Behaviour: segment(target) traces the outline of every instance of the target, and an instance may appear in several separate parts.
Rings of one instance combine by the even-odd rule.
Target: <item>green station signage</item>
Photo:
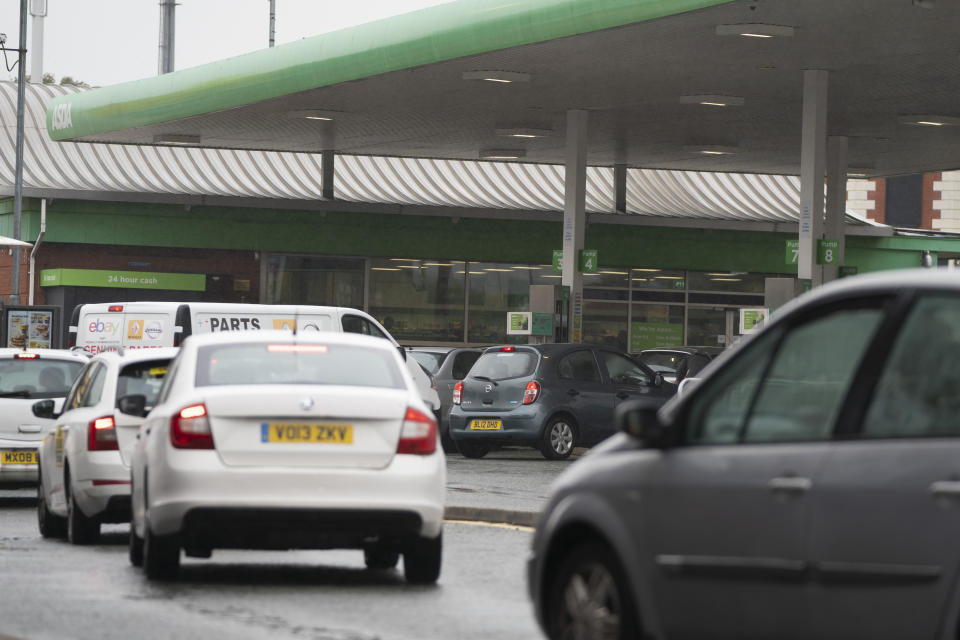
[[[196,274],[124,271],[108,270],[72,269],[61,268],[42,270],[40,274],[40,285],[44,287],[67,286],[144,289],[191,291],[205,291],[206,274]]]

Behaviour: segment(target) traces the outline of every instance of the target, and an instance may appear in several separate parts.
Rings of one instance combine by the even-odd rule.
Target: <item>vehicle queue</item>
[[[953,274],[921,271],[862,276],[820,288],[783,308],[769,325],[710,362],[689,391],[666,402],[654,392],[623,399],[611,420],[617,431],[557,479],[536,529],[526,575],[537,620],[549,638],[943,638],[960,630],[960,609],[953,591],[960,568],[954,539],[960,535],[956,408],[960,378],[949,355],[960,351],[960,283]],[[369,569],[392,569],[403,557],[405,578],[412,584],[435,583],[441,571],[445,461],[436,422],[396,347],[384,339],[327,332],[266,331],[192,335],[175,354],[100,356],[85,363],[60,410],[56,399],[35,400],[34,413],[56,423],[42,443],[39,524],[44,535],[67,535],[75,544],[94,541],[96,515],[72,487],[70,453],[94,456],[109,442],[129,479],[99,472],[131,496],[130,560],[152,579],[175,579],[181,554],[207,558],[217,548],[349,548],[362,550]],[[460,381],[512,393],[518,406],[543,399],[542,384],[566,384],[564,356],[580,353],[566,368],[585,372],[584,363],[621,360],[568,344],[545,350],[500,344],[486,349]],[[118,414],[98,416],[105,405],[79,406],[95,397],[141,420],[128,461]],[[612,375],[609,362],[599,374],[660,388],[663,376],[639,364]],[[455,444],[469,431],[497,431],[454,418],[450,424]],[[41,362],[70,354],[49,353],[9,358]],[[120,389],[124,370],[142,393]],[[547,359],[557,378],[533,375]],[[72,413],[88,430],[60,423]],[[61,477],[45,467],[58,461],[65,462]],[[508,443],[494,437],[483,446]]]

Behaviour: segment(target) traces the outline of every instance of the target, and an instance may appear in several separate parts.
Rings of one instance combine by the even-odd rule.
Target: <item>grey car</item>
[[[822,287],[779,310],[772,324],[709,364],[697,386],[657,410],[639,401],[621,408],[617,420],[620,432],[560,475],[535,533],[528,577],[537,618],[550,638],[778,638],[956,639],[960,630],[960,365],[960,275],[926,270],[855,277]]]
[[[723,347],[695,346],[666,346],[642,350],[633,356],[654,370],[662,373],[667,381],[677,384],[689,376],[696,376],[713,359],[723,352]]]
[[[441,404],[438,417],[438,426],[442,444],[445,452],[457,451],[449,433],[449,415],[452,405],[453,390],[456,383],[464,379],[473,365],[484,351],[484,347],[407,347],[407,353],[419,362],[428,372],[439,395]]]
[[[648,397],[662,403],[676,392],[676,387],[664,381],[663,377],[616,348],[587,344],[546,344],[542,345],[509,345],[487,348],[464,380],[455,385],[450,420],[450,434],[462,454],[467,457],[482,457],[493,448],[504,445],[536,446],[547,459],[568,458],[575,446],[591,446],[613,434],[612,417],[616,405],[632,397]]]

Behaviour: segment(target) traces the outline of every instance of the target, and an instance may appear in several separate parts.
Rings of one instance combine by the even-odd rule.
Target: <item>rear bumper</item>
[[[545,419],[539,406],[529,405],[506,411],[494,411],[488,412],[476,411],[466,412],[457,407],[453,408],[449,416],[449,433],[454,441],[467,441],[494,444],[532,444],[538,441]],[[475,419],[498,419],[503,422],[500,430],[470,430],[470,422]]]
[[[2,458],[0,458],[0,486],[7,488],[14,488],[34,486],[38,483],[38,464],[2,464]],[[0,439],[0,450],[7,451],[36,451],[41,441],[25,441]]]

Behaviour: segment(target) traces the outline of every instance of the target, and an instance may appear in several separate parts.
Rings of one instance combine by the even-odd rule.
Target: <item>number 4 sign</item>
[[[583,249],[580,253],[580,271],[584,273],[596,273],[598,270],[598,250],[594,249]]]

